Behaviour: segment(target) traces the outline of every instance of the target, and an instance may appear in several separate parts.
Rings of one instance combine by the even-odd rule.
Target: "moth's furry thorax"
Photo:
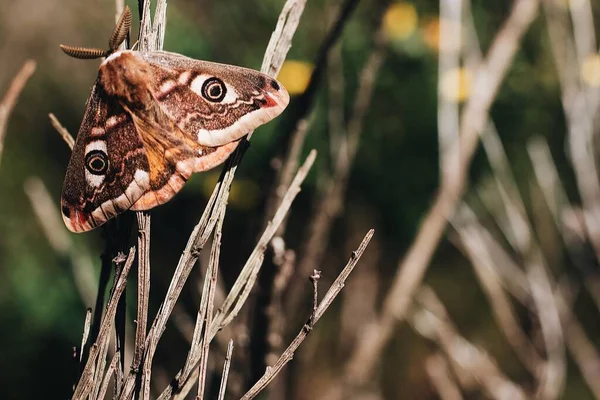
[[[114,96],[133,106],[143,107],[144,105],[149,104],[152,96],[146,84],[152,80],[151,74],[152,72],[150,65],[140,58],[135,56],[129,50],[115,53],[106,59],[99,68],[99,79],[102,86],[109,96]]]

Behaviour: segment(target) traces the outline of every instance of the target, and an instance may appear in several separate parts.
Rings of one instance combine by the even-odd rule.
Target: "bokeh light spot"
[[[286,88],[290,95],[297,95],[303,93],[308,85],[313,68],[314,68],[312,64],[307,62],[295,60],[288,60],[284,62],[277,78],[280,83]]]
[[[469,97],[472,87],[472,72],[465,68],[458,68],[447,71],[441,76],[441,93],[444,98],[449,101],[454,101],[463,102]]]
[[[406,39],[414,33],[417,27],[418,21],[418,15],[413,3],[401,2],[392,5],[387,9],[384,16],[383,25],[385,33],[391,38],[401,40]]]
[[[439,18],[432,18],[424,22],[421,28],[422,37],[427,46],[435,51],[439,51],[439,37],[440,22]]]
[[[584,82],[588,85],[594,87],[600,86],[600,54],[595,54],[590,56],[583,61],[581,68],[581,75]]]

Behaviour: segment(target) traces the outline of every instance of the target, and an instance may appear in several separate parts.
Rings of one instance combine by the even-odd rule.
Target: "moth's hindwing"
[[[207,170],[223,162],[236,148],[240,138],[250,131],[279,115],[289,102],[289,94],[277,81],[256,71],[244,68],[195,60],[174,53],[121,51],[109,56],[100,67],[98,79],[88,103],[85,116],[77,138],[63,187],[62,209],[65,222],[71,231],[85,231],[93,228],[126,209],[145,210],[166,202],[178,192],[192,173]],[[101,163],[86,165],[102,156],[99,152],[104,152],[109,163],[106,171],[94,170]]]

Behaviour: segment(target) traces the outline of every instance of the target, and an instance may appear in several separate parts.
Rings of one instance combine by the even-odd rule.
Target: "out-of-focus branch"
[[[536,398],[557,399],[561,394],[564,386],[566,375],[566,358],[562,328],[555,298],[553,294],[554,280],[549,273],[541,252],[534,246],[526,262],[526,272],[540,327],[546,355],[546,360],[538,374],[538,385],[536,389]]]
[[[124,0],[115,0],[115,22],[116,24],[119,20],[123,12],[125,6],[124,2],[125,4]]]
[[[425,369],[429,378],[436,390],[441,400],[462,400],[463,398],[460,389],[454,381],[450,373],[448,364],[441,354],[435,354],[428,357],[425,361]]]
[[[452,215],[466,185],[467,174],[480,134],[486,126],[490,107],[517,51],[521,39],[536,16],[539,4],[539,0],[519,0],[515,2],[508,18],[494,39],[488,54],[475,75],[473,91],[461,115],[460,132],[460,142],[453,145],[449,152],[458,152],[460,156],[459,172],[456,179],[443,181],[438,194],[407,254],[400,263],[390,291],[385,299],[382,314],[375,322],[368,327],[358,343],[344,374],[344,380],[346,384],[361,385],[368,381],[383,348],[391,336],[398,321],[404,319],[413,295],[419,286],[434,252],[448,223],[448,218]]]
[[[520,326],[519,320],[510,300],[506,294],[501,279],[496,270],[496,264],[497,260],[492,257],[481,234],[484,229],[477,221],[476,216],[467,205],[463,204],[453,219],[453,225],[457,230],[461,241],[472,264],[483,290],[489,300],[496,319],[509,344],[514,348],[516,354],[531,373],[535,376],[540,370],[543,360],[536,349]]]
[[[73,136],[69,133],[67,129],[61,124],[53,113],[49,113],[49,117],[53,126],[57,131],[65,142],[69,147],[72,151],[74,144],[74,140]]]
[[[333,161],[336,157],[337,151],[340,147],[340,136],[344,134],[345,130],[345,94],[344,63],[341,41],[334,46],[330,50],[327,61],[327,81],[328,85],[327,96],[327,108],[330,156]],[[337,11],[337,5],[331,5],[331,15],[334,16]]]
[[[438,78],[438,112],[437,116],[438,124],[438,140],[440,176],[458,173],[460,158],[458,153],[450,151],[453,144],[458,142],[460,126],[458,101],[460,88],[460,76],[458,72],[460,67],[460,56],[462,37],[462,12],[463,0],[440,0]],[[456,180],[455,176],[448,176],[445,180]]]
[[[596,258],[600,259],[600,179],[596,160],[594,138],[595,123],[600,110],[600,97],[597,90],[591,91],[580,81],[580,66],[578,60],[583,59],[590,49],[593,34],[589,34],[589,16],[585,16],[581,21],[577,20],[574,27],[575,35],[571,32],[568,12],[557,4],[545,0],[544,5],[551,47],[561,84],[562,94],[561,98],[567,121],[568,131],[568,140],[570,160],[574,168],[576,181],[585,211],[584,218],[590,241],[596,253]],[[582,18],[581,13],[573,14],[573,18]],[[585,1],[581,1],[579,6],[585,8]]]
[[[69,259],[76,286],[80,296],[84,303],[89,306],[95,303],[95,298],[94,294],[96,290],[95,275],[92,258],[83,251],[75,248],[75,246],[68,234],[59,214],[59,207],[54,202],[46,187],[40,178],[36,177],[30,177],[25,183],[24,187],[35,214],[45,236],[56,253]]]
[[[528,142],[527,148],[537,181],[554,222],[562,238],[570,260],[585,277],[583,283],[593,298],[597,308],[600,310],[600,277],[595,273],[590,273],[597,262],[592,251],[588,247],[585,241],[588,235],[587,226],[584,220],[570,203],[563,185],[560,179],[551,155],[550,150],[546,141],[538,137]]]
[[[418,307],[412,313],[408,321],[419,334],[435,342],[452,362],[454,368],[459,368],[473,377],[491,398],[501,400],[524,400],[530,398],[523,388],[508,379],[497,366],[491,356],[468,341],[457,332],[445,308],[432,289],[424,285],[417,293],[415,300]]]
[[[36,68],[36,63],[32,60],[27,60],[13,79],[8,89],[0,102],[0,161],[2,156],[4,146],[4,142],[7,130],[9,118],[24,87]]]
[[[515,352],[538,381],[538,393],[543,393],[544,398],[555,398],[561,390],[561,384],[565,371],[564,349],[562,350],[562,333],[559,325],[556,321],[558,317],[556,308],[548,307],[555,312],[550,316],[551,311],[541,309],[541,303],[534,301],[525,304],[533,304],[536,312],[550,318],[550,321],[541,321],[544,336],[547,340],[550,334],[554,339],[546,342],[548,362],[544,362],[519,326],[510,302],[503,289],[501,283],[495,273],[497,261],[491,257],[481,236],[464,226],[473,224],[467,221],[476,220],[475,215],[463,204],[462,211],[455,218],[458,230],[469,254],[478,277],[495,313],[498,323],[510,344],[515,348]],[[508,241],[523,259],[529,260],[527,270],[537,277],[535,281],[529,280],[530,286],[535,285],[538,289],[549,282],[539,248],[535,242],[524,205],[509,165],[508,159],[494,126],[493,122],[489,121],[487,129],[482,136],[482,142],[492,169],[495,188],[490,196],[481,196]],[[467,5],[466,10],[469,34],[468,59],[473,69],[481,62],[481,52],[470,9]],[[550,380],[547,374],[556,374]],[[536,289],[536,296],[543,292]]]
[[[555,297],[560,315],[562,325],[564,330],[565,342],[569,351],[580,370],[582,375],[593,394],[596,399],[600,399],[600,355],[597,349],[586,333],[580,322],[579,322],[571,309],[571,305],[566,300],[567,296],[565,290],[559,286],[555,291]]]
[[[266,312],[269,318],[267,332],[267,341],[270,350],[265,357],[265,363],[268,365],[276,360],[284,342],[285,322],[285,313],[283,305],[286,290],[295,268],[296,256],[293,250],[285,248],[285,243],[281,237],[275,237],[271,242],[274,256],[273,261],[277,269],[271,290],[270,303]]]

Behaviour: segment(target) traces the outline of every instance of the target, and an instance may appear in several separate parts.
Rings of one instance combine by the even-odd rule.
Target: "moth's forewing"
[[[165,114],[169,116],[181,130],[203,145],[213,147],[219,146],[236,141],[252,130],[278,116],[289,103],[289,96],[285,88],[274,79],[257,71],[240,67],[191,59],[178,54],[166,52],[135,53],[155,68],[154,79],[150,84],[153,93]],[[206,97],[206,84],[212,81],[220,81],[224,86],[222,95],[212,100]]]
[[[106,94],[100,85],[95,84],[88,100],[84,117],[74,145],[63,185],[61,201],[61,212],[66,226],[73,232],[87,231],[101,225],[109,219],[128,209],[147,191],[149,186],[148,171],[148,162],[143,145],[138,136],[131,117],[123,108],[116,99]],[[91,169],[89,163],[100,163],[103,157],[106,162],[105,171]]]

